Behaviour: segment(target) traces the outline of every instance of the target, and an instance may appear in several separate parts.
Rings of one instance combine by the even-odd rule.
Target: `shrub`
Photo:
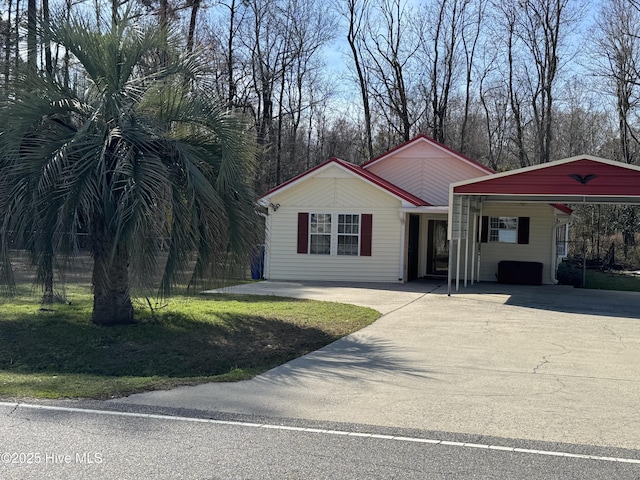
[[[563,262],[558,265],[557,274],[557,279],[560,285],[572,285],[575,287],[583,287],[582,282],[582,269],[577,267],[573,265],[568,262]]]

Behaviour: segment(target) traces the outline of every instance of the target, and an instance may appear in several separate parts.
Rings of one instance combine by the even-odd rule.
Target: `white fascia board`
[[[448,214],[449,210],[449,206],[425,206],[411,207],[410,204],[407,206],[403,205],[403,207],[398,211],[408,213],[422,213],[443,214]]]

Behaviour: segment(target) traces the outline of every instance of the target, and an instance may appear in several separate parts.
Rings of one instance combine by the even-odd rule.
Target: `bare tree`
[[[411,110],[411,86],[410,79],[414,77],[411,70],[417,46],[409,31],[409,23],[412,13],[407,3],[403,0],[383,0],[377,7],[375,17],[370,17],[368,23],[369,37],[365,45],[367,56],[366,62],[371,81],[369,85],[375,101],[378,105],[381,114],[386,118],[388,126],[395,132],[401,141],[408,141],[412,134],[411,129],[417,118]]]
[[[601,7],[597,21],[598,34],[593,45],[592,61],[594,66],[595,74],[604,79],[608,91],[614,93],[619,131],[619,158],[626,163],[635,163],[638,144],[638,140],[632,128],[632,117],[637,111],[640,101],[640,73],[637,69],[640,65],[640,12],[626,1],[622,0],[608,0]]]
[[[538,163],[545,163],[551,160],[552,132],[554,105],[554,96],[558,73],[561,66],[560,61],[561,52],[568,53],[564,41],[566,35],[573,27],[579,19],[579,13],[570,0],[525,0],[518,3],[522,10],[518,18],[519,28],[516,32],[520,37],[526,47],[526,51],[533,65],[533,69],[527,68],[532,107],[536,128]]]
[[[467,10],[470,0],[437,0],[423,12],[424,28],[418,33],[420,44],[420,53],[423,63],[427,67],[425,77],[430,82],[422,86],[425,92],[431,136],[436,140],[445,143],[449,141],[450,137],[447,131],[447,124],[452,93],[456,85],[457,78],[460,73],[465,55],[463,48],[463,33],[467,19]],[[467,59],[471,62],[475,48],[473,44],[476,40],[469,39]],[[469,66],[467,80],[471,74]]]
[[[50,78],[54,77],[53,76],[53,66],[52,59],[51,44],[48,38],[48,29],[50,25],[50,15],[49,0],[42,0],[42,14],[44,26],[44,36],[42,39],[45,57],[45,71]]]
[[[467,136],[472,95],[471,91],[477,46],[481,36],[485,12],[488,2],[487,0],[475,0],[466,13],[467,18],[463,21],[462,41],[465,60],[465,91],[464,112],[460,135],[460,143],[459,150],[463,153],[468,153],[468,140]]]
[[[36,0],[28,0],[27,7],[27,66],[34,71],[37,69],[37,4]]]
[[[8,0],[7,9],[7,17],[4,23],[4,44],[3,46],[5,50],[4,55],[4,87],[5,95],[8,94],[10,80],[11,64],[11,49],[13,44],[12,39],[13,30],[11,20],[12,8],[13,4],[12,0]]]
[[[505,82],[490,82],[488,70],[480,78],[479,93],[480,101],[484,114],[484,121],[486,141],[486,162],[491,169],[497,170],[502,166],[504,152],[507,141],[507,121],[509,105],[509,99],[507,89]]]
[[[640,11],[628,2],[621,0],[609,0],[601,6],[597,22],[599,34],[595,40],[593,56],[597,74],[604,79],[609,90],[614,92],[618,127],[618,158],[625,163],[636,163],[640,143],[632,126],[633,120],[637,115],[640,102],[640,95],[638,89],[640,85],[640,74],[638,70],[640,59]],[[628,205],[619,208],[619,216],[622,233],[625,257],[629,246],[635,245],[635,235],[637,228],[637,209]]]
[[[587,76],[579,78],[573,78],[562,84],[562,102],[558,102],[558,106],[554,115],[554,150],[561,159],[591,152],[596,155],[611,157],[610,152],[603,152],[603,147],[607,145],[611,139],[616,137],[615,128],[615,122],[610,121],[613,117],[612,112],[606,111],[606,107],[591,94],[594,90],[593,79]]]
[[[192,52],[194,45],[198,13],[201,5],[201,0],[187,0],[187,6],[191,7],[189,24],[187,36],[186,48],[188,52]]]
[[[519,90],[518,81],[516,77],[516,66],[515,62],[516,50],[516,30],[517,10],[511,6],[506,5],[504,10],[507,29],[508,77],[509,102],[512,116],[512,123],[515,133],[513,137],[516,147],[519,166],[524,167],[529,164],[527,149],[525,145],[524,122],[522,107],[522,96]]]
[[[372,125],[369,96],[369,83],[363,63],[363,52],[364,32],[369,6],[368,0],[346,0],[346,4],[344,16],[347,18],[348,26],[347,40],[356,72],[359,89],[362,101],[365,125],[364,125],[366,141],[366,157],[370,159],[373,155],[373,148]]]

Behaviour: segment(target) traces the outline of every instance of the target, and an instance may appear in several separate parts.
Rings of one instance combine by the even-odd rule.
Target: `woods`
[[[632,3],[620,1],[537,0],[497,2],[492,0],[433,0],[422,2],[402,0],[334,0],[328,4],[313,0],[225,0],[211,3],[198,0],[170,0],[116,3],[3,0],[2,7],[2,86],[8,94],[12,79],[28,68],[81,83],[66,50],[49,42],[45,27],[52,16],[64,18],[72,14],[117,16],[123,8],[176,32],[185,51],[206,51],[209,87],[222,102],[250,118],[261,150],[260,166],[255,179],[258,191],[269,188],[332,156],[360,163],[421,132],[499,170],[541,163],[584,152],[632,163],[637,150],[637,46],[638,10]],[[592,124],[600,125],[599,132],[592,131]]]
[[[63,19],[75,15],[117,18],[125,8],[143,22],[168,27],[184,50],[205,53],[206,73],[188,81],[199,82],[227,108],[249,119],[253,138],[259,148],[257,166],[252,181],[256,192],[263,192],[334,156],[359,164],[422,132],[498,171],[507,170],[585,153],[634,164],[639,152],[638,41],[640,11],[635,3],[618,0],[415,0],[218,0],[151,0],[102,3],[98,1],[2,0],[2,27],[1,84],[6,96],[12,95],[12,81],[29,68],[74,88],[81,88],[84,80],[69,52],[49,39],[46,30],[51,18]],[[634,246],[637,218],[634,208],[613,206],[625,247]],[[581,215],[582,222],[594,215]]]

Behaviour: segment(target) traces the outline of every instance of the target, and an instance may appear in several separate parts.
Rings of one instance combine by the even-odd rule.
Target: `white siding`
[[[552,283],[551,276],[552,242],[554,238],[555,215],[553,207],[545,204],[527,204],[485,203],[482,214],[484,216],[530,217],[530,231],[528,244],[517,244],[490,242],[481,244],[481,258],[480,281],[497,281],[496,275],[498,271],[498,262],[504,260],[529,261],[543,263],[543,274],[542,281],[546,284]]]
[[[480,177],[489,173],[450,154],[426,142],[418,142],[366,168],[372,172],[411,193],[425,200],[431,204],[441,206],[448,205],[449,197],[449,185],[455,182]]]
[[[400,277],[401,224],[399,215],[400,201],[380,189],[337,167],[332,167],[294,187],[272,197],[271,202],[281,204],[277,211],[271,212],[268,223],[270,230],[266,277],[273,280],[309,280],[397,282]],[[297,221],[299,212],[340,214],[338,213],[372,214],[372,256],[346,256],[297,254]]]

